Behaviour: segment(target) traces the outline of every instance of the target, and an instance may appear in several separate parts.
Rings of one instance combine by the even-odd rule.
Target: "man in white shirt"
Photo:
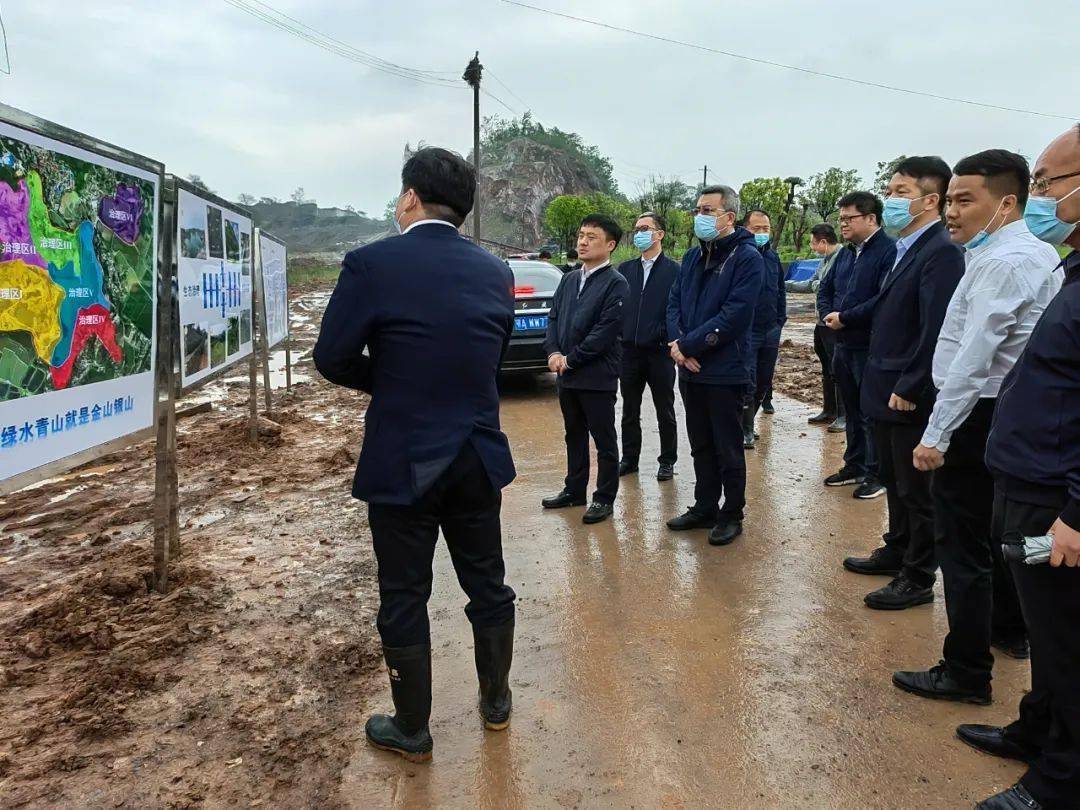
[[[1013,583],[990,534],[995,485],[983,459],[1000,384],[1021,354],[1039,317],[1061,286],[1061,275],[1054,272],[1060,260],[1055,250],[1032,235],[1022,218],[1031,176],[1024,157],[1004,150],[987,150],[957,163],[947,196],[946,222],[952,239],[967,249],[965,274],[951,300],[934,354],[933,377],[938,393],[929,423],[912,458],[917,470],[935,470],[932,488],[934,498],[936,550],[944,581],[949,631],[944,643],[942,663],[927,671],[894,673],[895,686],[925,697],[981,704],[991,702],[992,645],[1014,657],[1028,657],[1026,634]]]

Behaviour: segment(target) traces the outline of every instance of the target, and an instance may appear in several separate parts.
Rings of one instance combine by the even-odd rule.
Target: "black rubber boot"
[[[822,378],[823,400],[823,407],[820,413],[808,419],[808,424],[830,424],[837,418],[837,397],[835,384],[831,375],[823,374]]]
[[[496,627],[473,627],[475,660],[479,684],[479,710],[486,728],[492,730],[503,730],[509,726],[512,707],[512,695],[507,681],[512,660],[514,636],[514,623],[510,622]]]
[[[756,440],[754,430],[754,425],[757,407],[754,405],[750,405],[743,408],[742,421],[744,440],[744,449],[750,449],[754,448]]]
[[[394,716],[375,714],[368,719],[365,730],[369,743],[378,748],[396,753],[413,762],[423,762],[431,760],[433,745],[428,726],[431,706],[431,672],[430,643],[397,648],[384,647],[383,650],[389,676],[395,710]]]

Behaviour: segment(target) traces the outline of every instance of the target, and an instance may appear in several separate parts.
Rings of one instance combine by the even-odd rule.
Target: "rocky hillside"
[[[296,203],[291,201],[280,203],[266,201],[248,206],[256,225],[284,241],[289,247],[291,256],[321,254],[341,256],[354,247],[366,243],[387,233],[387,224],[380,220],[374,220],[345,209],[335,208],[320,208],[313,202]]]

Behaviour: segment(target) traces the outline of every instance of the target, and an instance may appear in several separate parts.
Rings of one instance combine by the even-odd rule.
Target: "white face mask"
[[[399,214],[397,212],[397,204],[395,204],[394,221],[397,231],[399,235],[403,233],[403,228],[400,222],[399,218]],[[399,195],[397,202],[399,204],[404,195],[409,192],[406,191]]]

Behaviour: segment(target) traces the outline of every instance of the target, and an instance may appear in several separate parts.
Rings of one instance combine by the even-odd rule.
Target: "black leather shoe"
[[[624,460],[619,462],[619,469],[618,473],[620,477],[637,472],[639,468],[637,463]]]
[[[666,481],[671,480],[674,476],[674,466],[671,464],[660,464],[656,476],[658,481]]]
[[[707,517],[699,514],[691,508],[681,515],[667,521],[667,527],[674,531],[684,531],[700,529],[712,529],[715,525],[717,521],[715,517]]]
[[[957,737],[966,744],[982,752],[995,756],[1029,763],[1038,756],[1038,752],[1023,746],[1007,738],[1003,727],[978,724],[960,724],[956,730]]]
[[[981,802],[976,806],[976,810],[1040,810],[1043,806],[1026,790],[1022,784],[1018,783],[1012,787]]]
[[[895,686],[907,692],[926,698],[988,706],[991,702],[991,688],[989,684],[984,687],[976,689],[967,688],[958,683],[948,672],[943,663],[937,665],[926,671],[899,671],[894,673],[892,680]]]
[[[741,534],[743,529],[742,522],[737,520],[720,520],[713,528],[710,532],[708,538],[709,544],[715,546],[724,546],[730,544]]]
[[[852,556],[844,559],[843,566],[846,570],[859,574],[868,575],[884,575],[895,577],[899,575],[902,563],[902,559],[899,554],[887,546],[877,547],[868,557],[858,557]]]
[[[564,490],[557,495],[542,499],[542,506],[546,509],[556,509],[574,506],[584,506],[587,499],[583,496],[576,496],[565,490]]]
[[[904,575],[898,575],[889,583],[883,587],[866,595],[864,602],[868,607],[878,610],[901,610],[928,603],[933,602],[934,598],[933,589],[921,586],[913,582]]]
[[[389,676],[395,715],[375,714],[368,719],[365,728],[366,737],[372,746],[398,754],[413,763],[431,760],[433,745],[428,726],[431,704],[431,677],[430,644],[424,644],[397,648],[384,647],[383,652]]]
[[[742,418],[744,449],[753,449],[755,445],[755,438],[754,425],[756,413],[756,407],[744,406],[742,413]]]
[[[837,486],[858,485],[863,483],[865,479],[864,476],[859,475],[857,471],[853,469],[845,467],[836,473],[827,477],[824,481],[825,486]]]
[[[613,505],[594,501],[585,512],[582,519],[583,523],[588,524],[595,524],[604,521],[613,514]]]
[[[509,726],[512,709],[512,694],[508,684],[508,678],[512,659],[514,636],[514,623],[512,622],[493,627],[473,628],[474,642],[474,653],[479,685],[478,708],[487,729],[497,731],[504,730]]]
[[[827,432],[832,433],[846,433],[846,418],[842,416],[832,422],[827,429]]]
[[[813,425],[819,425],[832,423],[836,418],[836,414],[823,411],[816,415],[808,418],[807,423]]]
[[[1007,639],[999,638],[993,638],[991,642],[992,647],[1008,657],[1019,660],[1026,660],[1030,658],[1030,649],[1028,640],[1025,638]]]
[[[761,408],[762,413],[767,415],[771,415],[775,414],[775,408],[772,401],[770,396],[765,399],[762,403]]]

